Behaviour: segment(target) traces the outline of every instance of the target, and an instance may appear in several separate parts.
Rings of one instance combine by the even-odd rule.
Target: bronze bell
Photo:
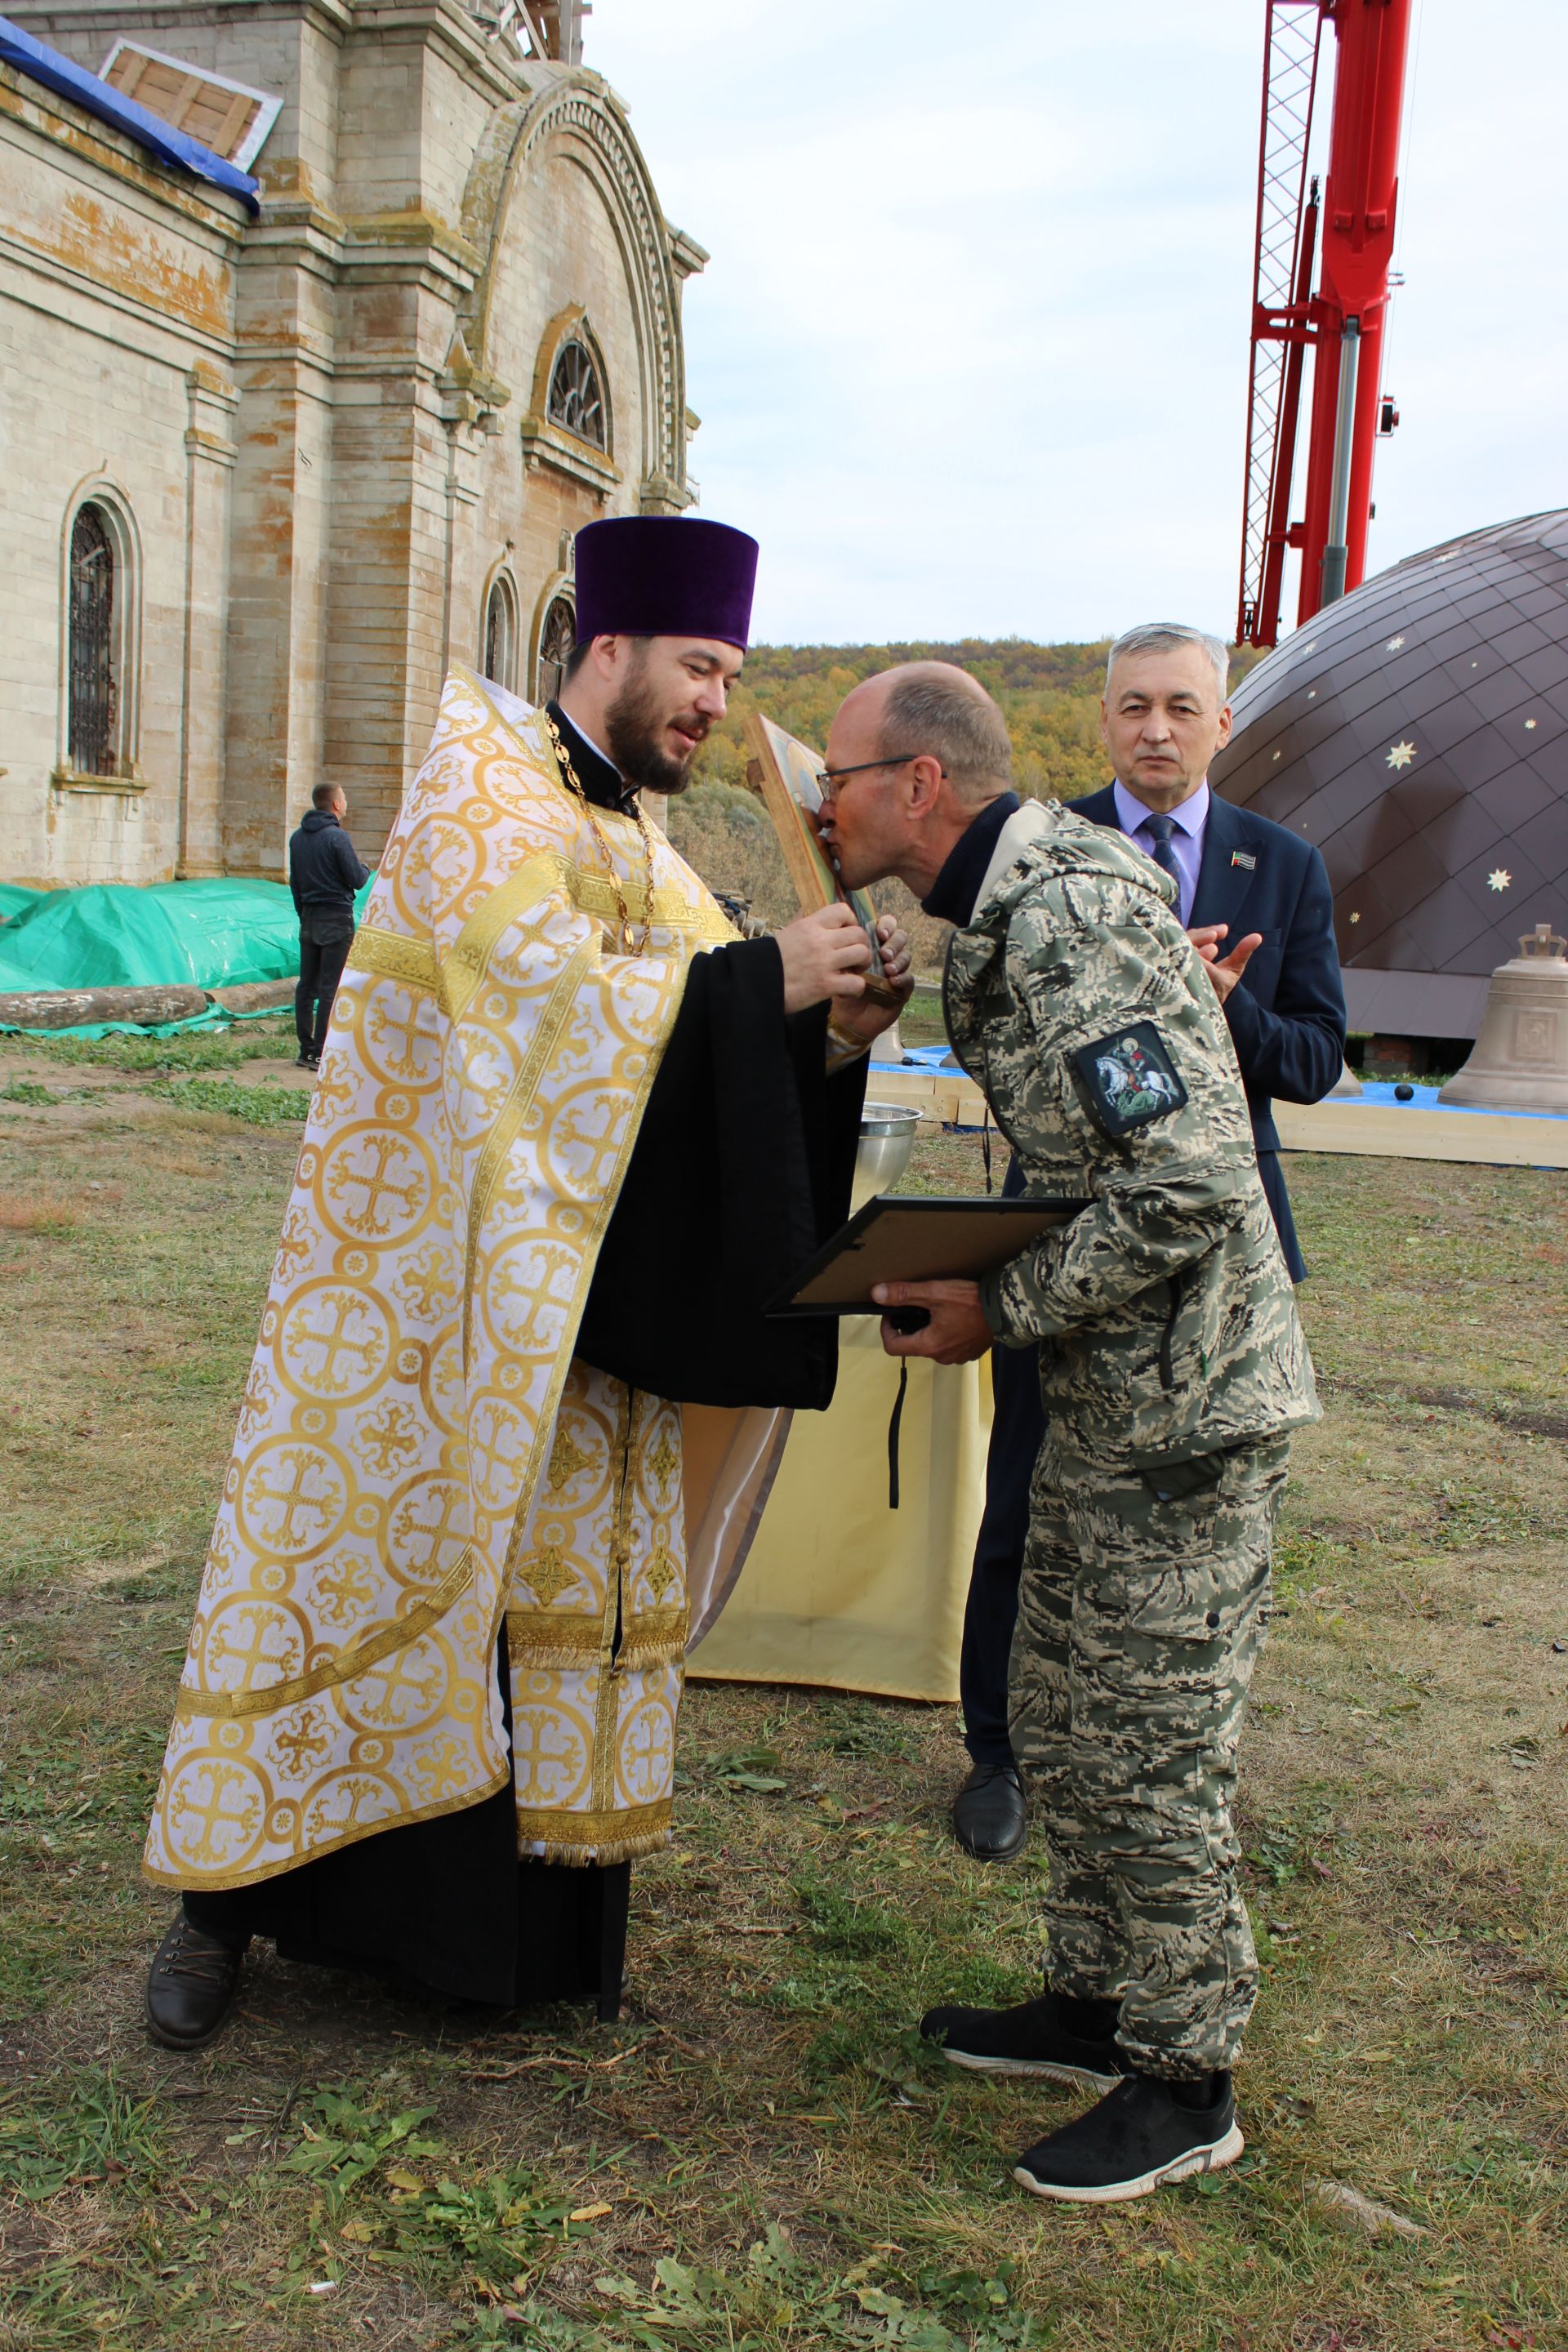
[[[1439,1103],[1521,1110],[1568,1112],[1568,942],[1543,922],[1521,939],[1521,954],[1494,971],[1479,1036],[1464,1067],[1439,1091]]]

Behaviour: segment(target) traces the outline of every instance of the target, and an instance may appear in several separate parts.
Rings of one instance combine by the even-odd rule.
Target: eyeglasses
[[[858,772],[906,764],[923,754],[904,754],[858,763],[836,771],[824,768],[816,772],[816,780],[824,795],[831,798],[843,780]]]

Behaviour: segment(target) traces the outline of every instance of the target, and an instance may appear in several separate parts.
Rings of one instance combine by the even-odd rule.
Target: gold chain
[[[628,810],[641,835],[645,864],[646,918],[640,940],[632,946],[630,911],[623,892],[612,852],[598,822],[595,810],[576,772],[568,750],[553,718],[545,710],[544,716],[563,780],[581,803],[610,878],[619,915],[624,952],[641,956],[647,950],[651,935],[654,890],[654,865],[651,835],[638,801],[633,796]]]

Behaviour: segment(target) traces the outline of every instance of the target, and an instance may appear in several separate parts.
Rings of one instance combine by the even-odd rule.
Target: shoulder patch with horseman
[[[1140,1021],[1075,1050],[1071,1055],[1093,1117],[1113,1139],[1184,1107],[1189,1096],[1157,1028],[1151,1022]]]

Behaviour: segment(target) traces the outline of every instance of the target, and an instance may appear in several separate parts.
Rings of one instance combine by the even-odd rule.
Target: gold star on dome
[[[1349,915],[1348,920],[1352,925],[1358,924],[1362,919],[1359,911],[1352,911]]]
[[[1405,641],[1404,635],[1399,635],[1388,641],[1384,650],[1394,652],[1402,648]]]
[[[1506,869],[1499,867],[1493,870],[1488,877],[1488,887],[1493,890],[1500,893],[1507,889],[1511,885],[1511,874]]]
[[[1391,769],[1401,770],[1409,764],[1416,756],[1415,748],[1412,743],[1403,740],[1389,748],[1386,756],[1386,763]]]
[[[1533,730],[1537,728],[1538,722],[1534,719],[1525,719],[1524,724],[1526,730]]]

